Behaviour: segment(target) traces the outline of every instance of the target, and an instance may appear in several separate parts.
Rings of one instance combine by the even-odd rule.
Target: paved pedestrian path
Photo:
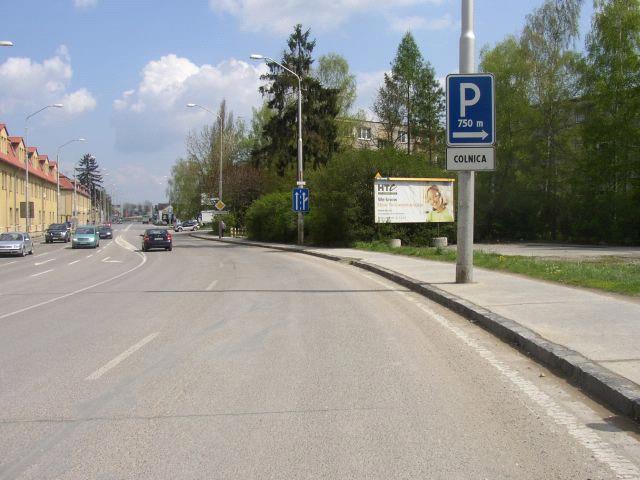
[[[431,285],[512,321],[529,329],[549,341],[578,353],[595,363],[636,384],[640,393],[640,301],[635,298],[609,294],[532,279],[518,275],[474,268],[474,284],[455,284],[455,264],[435,261],[406,256],[344,248],[321,248],[303,247],[306,252],[336,256],[347,259],[360,259],[366,263],[399,273],[420,283]],[[295,246],[261,243],[261,245],[292,249],[301,249]],[[227,239],[236,242],[246,242],[239,239]],[[198,234],[206,238],[207,234]]]

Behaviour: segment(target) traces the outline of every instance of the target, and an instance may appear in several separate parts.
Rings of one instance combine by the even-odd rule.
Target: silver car
[[[17,232],[8,232],[0,234],[0,254],[15,254],[23,256],[27,254],[33,254],[33,241],[29,234]]]

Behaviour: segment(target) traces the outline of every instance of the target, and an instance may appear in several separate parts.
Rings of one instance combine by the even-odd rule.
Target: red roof
[[[60,188],[64,190],[68,190],[73,191],[74,189],[73,181],[64,175],[60,173]],[[78,183],[76,193],[89,198],[89,193],[85,187]]]

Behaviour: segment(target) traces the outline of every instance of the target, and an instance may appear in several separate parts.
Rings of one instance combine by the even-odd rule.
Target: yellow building
[[[62,174],[60,174],[60,222],[70,221],[75,225],[81,225],[88,224],[90,220],[91,202],[90,194],[86,188],[79,183],[74,187],[75,180],[70,179]]]
[[[57,164],[49,160],[47,155],[40,155],[35,147],[26,147],[22,137],[10,137],[5,125],[0,123],[0,232],[13,231],[26,231],[26,164],[28,157],[29,167],[29,201],[31,205],[30,228],[31,233],[43,232],[51,223],[56,223],[57,193]],[[85,205],[91,202],[83,189],[81,194],[76,195],[79,206],[88,211],[90,207]]]

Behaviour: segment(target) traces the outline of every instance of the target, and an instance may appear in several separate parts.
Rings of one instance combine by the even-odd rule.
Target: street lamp
[[[211,110],[205,107],[198,104],[192,103],[188,103],[186,106],[189,108],[199,108],[215,116],[219,116],[220,120],[220,156],[219,179],[219,187],[218,196],[220,201],[222,201],[222,180],[223,158],[223,137],[224,119],[222,115],[217,115]],[[222,224],[218,221],[219,232],[219,236],[222,237]]]
[[[295,72],[270,57],[258,54],[251,54],[250,58],[254,60],[261,60],[273,63],[279,66],[296,77],[298,81],[298,130],[297,155],[298,165],[297,186],[301,187],[305,185],[303,177],[303,152],[302,129],[302,102],[301,77]],[[302,212],[298,212],[298,220],[297,224],[298,228],[298,244],[301,245],[304,243],[304,216]]]
[[[13,42],[9,41],[0,41],[0,46],[3,47],[12,47],[14,45]]]
[[[63,108],[63,104],[58,103],[56,104],[48,105],[29,115],[25,119],[25,133],[24,138],[26,158],[26,193],[25,199],[26,219],[26,229],[27,233],[30,233],[30,219],[29,196],[29,157],[27,137],[28,135],[28,122],[30,118],[45,110],[49,108]]]
[[[81,137],[81,138],[72,139],[58,147],[56,155],[57,173],[57,193],[56,212],[56,216],[58,223],[60,220],[59,211],[60,189],[60,174],[61,168],[59,158],[60,150],[67,145],[74,142],[84,142],[87,140]]]

